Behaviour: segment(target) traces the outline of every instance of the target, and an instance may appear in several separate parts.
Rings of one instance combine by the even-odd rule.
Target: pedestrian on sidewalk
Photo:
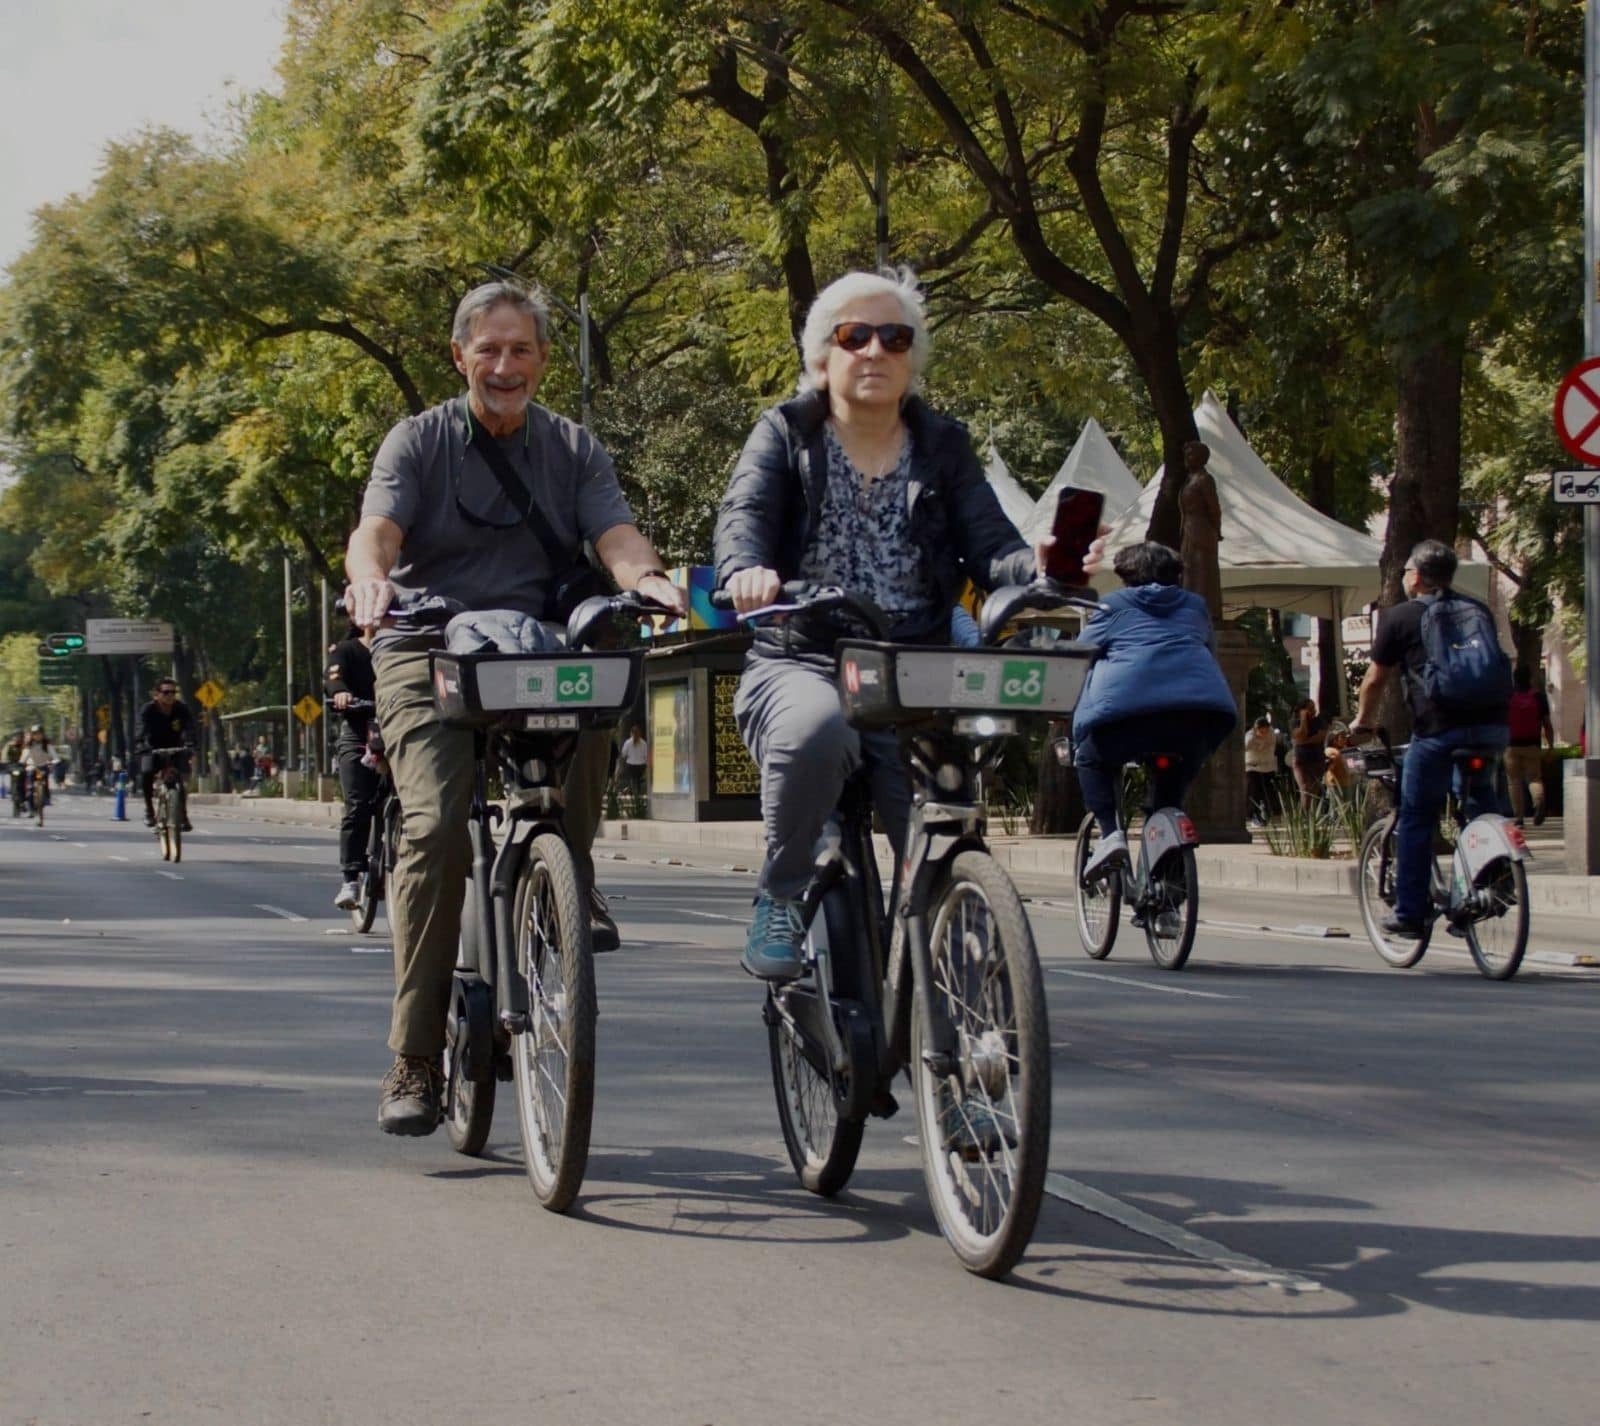
[[[1307,697],[1297,705],[1291,716],[1290,733],[1292,743],[1291,766],[1299,790],[1302,811],[1309,811],[1320,794],[1326,768],[1326,724],[1319,714],[1315,702]]]
[[[1245,738],[1245,765],[1250,827],[1261,828],[1271,819],[1270,789],[1277,770],[1277,739],[1268,714],[1259,715]]]
[[[1531,670],[1520,664],[1513,673],[1513,691],[1507,708],[1508,743],[1505,755],[1505,768],[1515,823],[1522,827],[1530,794],[1534,826],[1542,825],[1546,817],[1546,793],[1542,776],[1542,746],[1553,747],[1555,740],[1548,697],[1544,690],[1534,690]]]

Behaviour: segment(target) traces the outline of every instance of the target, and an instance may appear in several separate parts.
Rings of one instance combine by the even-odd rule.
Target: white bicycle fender
[[[1177,847],[1198,844],[1199,838],[1194,824],[1187,814],[1175,808],[1161,808],[1149,814],[1144,824],[1143,835],[1145,866],[1152,867],[1161,856]]]
[[[1496,814],[1483,814],[1473,819],[1460,833],[1457,842],[1457,853],[1473,882],[1492,863],[1500,859],[1526,861],[1532,858],[1522,830],[1510,819]]]

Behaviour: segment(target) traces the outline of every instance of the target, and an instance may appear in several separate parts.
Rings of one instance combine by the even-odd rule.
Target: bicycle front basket
[[[643,654],[636,651],[608,653],[558,651],[536,654],[490,652],[462,655],[435,652],[429,655],[435,702],[446,725],[477,726],[503,721],[509,715],[523,714],[562,719],[560,726],[586,725],[606,717],[615,718],[634,704]]]
[[[959,647],[930,648],[861,641],[843,641],[839,646],[839,686],[847,720],[860,727],[879,727],[953,714],[1037,714],[1059,719],[1072,716],[1098,648],[1064,641],[1047,650],[1018,650]]]

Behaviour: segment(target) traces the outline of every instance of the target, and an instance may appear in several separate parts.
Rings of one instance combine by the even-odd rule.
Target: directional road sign
[[[293,705],[293,711],[302,723],[308,726],[323,714],[321,702],[307,693]]]
[[[86,635],[74,632],[49,634],[43,643],[54,653],[60,655],[67,655],[82,652],[86,646]]]
[[[174,642],[172,624],[163,621],[123,619],[88,619],[86,623],[87,652],[96,655],[155,653],[171,653]]]
[[[223,700],[224,692],[220,685],[209,679],[196,689],[195,694],[196,700],[209,710],[217,706]]]
[[[1594,470],[1554,472],[1552,476],[1552,493],[1555,503],[1580,505],[1587,504],[1600,504],[1600,471]]]

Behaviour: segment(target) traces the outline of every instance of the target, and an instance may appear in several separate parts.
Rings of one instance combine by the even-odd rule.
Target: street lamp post
[[[1584,875],[1600,874],[1600,758],[1596,757],[1593,743],[1600,720],[1600,506],[1583,506],[1586,675],[1586,727],[1589,744],[1584,758],[1563,789],[1568,871]],[[1585,357],[1600,357],[1600,272],[1596,272],[1600,257],[1600,0],[1587,0],[1585,23],[1584,315]]]

